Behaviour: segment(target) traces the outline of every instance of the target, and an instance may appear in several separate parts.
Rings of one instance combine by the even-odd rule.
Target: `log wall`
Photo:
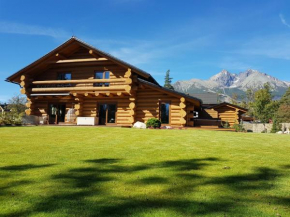
[[[239,123],[239,111],[233,108],[231,108],[227,106],[223,106],[213,109],[218,112],[218,118],[222,119],[221,120],[221,121],[226,122],[226,121],[229,122],[230,126],[232,126],[236,123]]]

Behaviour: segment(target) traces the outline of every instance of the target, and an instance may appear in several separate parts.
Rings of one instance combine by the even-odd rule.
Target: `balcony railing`
[[[108,91],[112,90],[119,91],[123,91],[130,92],[131,88],[132,80],[131,78],[118,78],[114,79],[92,79],[70,80],[56,80],[36,81],[32,81],[31,84],[31,92],[57,92],[70,91],[68,92],[75,91]]]

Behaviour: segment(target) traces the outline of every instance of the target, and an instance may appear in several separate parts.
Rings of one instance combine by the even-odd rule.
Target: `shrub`
[[[0,112],[0,125],[4,124],[4,118],[2,114]]]
[[[276,117],[274,117],[273,124],[271,131],[271,133],[275,133],[279,131],[281,131],[281,124],[278,122]]]
[[[230,128],[229,122],[227,121],[223,122],[221,122],[221,126],[224,128]]]
[[[244,132],[245,130],[242,124],[237,124],[237,123],[233,125],[233,129],[234,128],[236,132]]]
[[[148,119],[148,120],[146,124],[146,127],[148,128],[152,127],[155,128],[160,128],[161,124],[161,121],[159,119],[155,118],[152,118]]]

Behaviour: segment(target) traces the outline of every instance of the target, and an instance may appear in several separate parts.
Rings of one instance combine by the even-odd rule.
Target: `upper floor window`
[[[58,73],[58,75],[57,79],[60,80],[71,80],[71,73]]]
[[[95,73],[95,79],[109,79],[110,77],[110,72],[108,71],[98,71],[96,72]],[[94,86],[100,86],[100,87],[104,86],[108,87],[109,85],[109,83],[95,83]]]
[[[170,117],[170,103],[168,102],[160,102],[160,120],[162,124],[169,124],[170,120],[169,121]]]
[[[63,73],[58,73],[57,76],[57,80],[71,80],[71,73],[65,72],[61,72]],[[71,86],[70,82],[69,84],[67,83],[65,84],[58,84],[55,86],[60,87],[69,87]]]

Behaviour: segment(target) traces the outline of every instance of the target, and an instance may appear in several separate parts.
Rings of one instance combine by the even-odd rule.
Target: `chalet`
[[[162,124],[174,126],[193,126],[193,111],[200,109],[202,102],[200,99],[161,87],[155,79],[148,73],[92,46],[74,37],[73,37],[55,49],[29,65],[7,78],[7,81],[21,85],[21,93],[26,95],[28,100],[26,114],[31,115],[39,116],[43,118],[43,122],[49,124],[76,123],[76,117],[90,119],[94,119],[95,124],[103,125],[132,126],[134,122],[139,121],[145,122],[150,118],[154,117],[160,119]]]
[[[5,80],[20,85],[21,89],[21,93],[27,96],[27,107],[26,114],[40,117],[43,124],[85,124],[89,122],[92,124],[114,126],[132,126],[134,122],[138,121],[145,122],[150,118],[156,118],[160,119],[163,125],[169,125],[175,127],[187,127],[194,126],[194,111],[200,111],[202,108],[202,102],[199,98],[171,90],[161,87],[155,79],[148,73],[90,45],[72,36],[72,38],[31,64],[20,70]],[[214,110],[219,108],[210,108]]]
[[[194,94],[189,94],[192,96],[201,99],[203,102],[201,108],[199,117],[195,119],[195,126],[222,126],[224,122],[228,122],[230,126],[232,126],[236,123],[239,123],[241,119],[244,119],[244,115],[247,111],[247,109],[245,109],[239,106],[225,102],[219,103],[218,100],[218,95],[215,93],[198,93]]]

